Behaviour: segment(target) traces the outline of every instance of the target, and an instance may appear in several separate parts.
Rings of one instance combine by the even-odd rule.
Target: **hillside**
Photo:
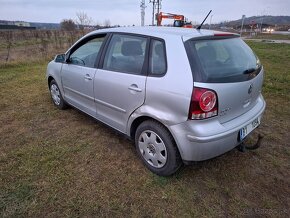
[[[244,21],[244,24],[247,25],[251,24],[253,22],[259,24],[261,23],[271,25],[290,25],[290,16],[254,16],[250,17],[246,17]],[[240,20],[230,21],[226,23],[229,26],[234,26],[241,25],[242,19],[238,19]]]

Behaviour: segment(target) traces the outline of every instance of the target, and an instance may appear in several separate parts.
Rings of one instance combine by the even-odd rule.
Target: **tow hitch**
[[[243,142],[239,145],[237,147],[238,150],[242,152],[245,152],[247,150],[254,150],[260,147],[261,146],[262,140],[264,137],[260,134],[259,133],[257,142],[253,145],[248,145]]]

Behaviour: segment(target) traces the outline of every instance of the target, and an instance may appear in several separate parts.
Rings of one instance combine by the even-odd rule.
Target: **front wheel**
[[[140,124],[136,131],[135,138],[135,144],[137,152],[140,157],[147,168],[154,173],[161,176],[168,176],[176,172],[180,167],[182,163],[180,155],[173,138],[169,131],[161,124],[157,122],[152,120],[148,120]]]
[[[55,106],[62,110],[67,108],[67,104],[66,103],[63,99],[61,93],[57,84],[55,80],[53,80],[50,82],[50,86],[49,86],[51,97]]]

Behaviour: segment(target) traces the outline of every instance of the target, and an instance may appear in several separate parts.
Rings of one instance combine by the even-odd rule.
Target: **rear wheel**
[[[140,124],[136,131],[135,138],[135,144],[137,152],[140,157],[147,168],[154,173],[161,176],[168,176],[176,172],[180,167],[182,163],[179,152],[176,146],[173,138],[169,131],[161,124],[157,122],[152,120],[148,120]]]
[[[57,84],[54,79],[50,83],[49,90],[50,88],[51,97],[55,106],[62,110],[67,108],[67,104],[66,103],[63,99],[61,93]]]

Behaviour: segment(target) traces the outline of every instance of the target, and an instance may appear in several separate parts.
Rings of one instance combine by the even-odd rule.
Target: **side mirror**
[[[55,60],[55,62],[62,63],[66,62],[65,61],[65,54],[58,54],[60,55],[56,55]]]

